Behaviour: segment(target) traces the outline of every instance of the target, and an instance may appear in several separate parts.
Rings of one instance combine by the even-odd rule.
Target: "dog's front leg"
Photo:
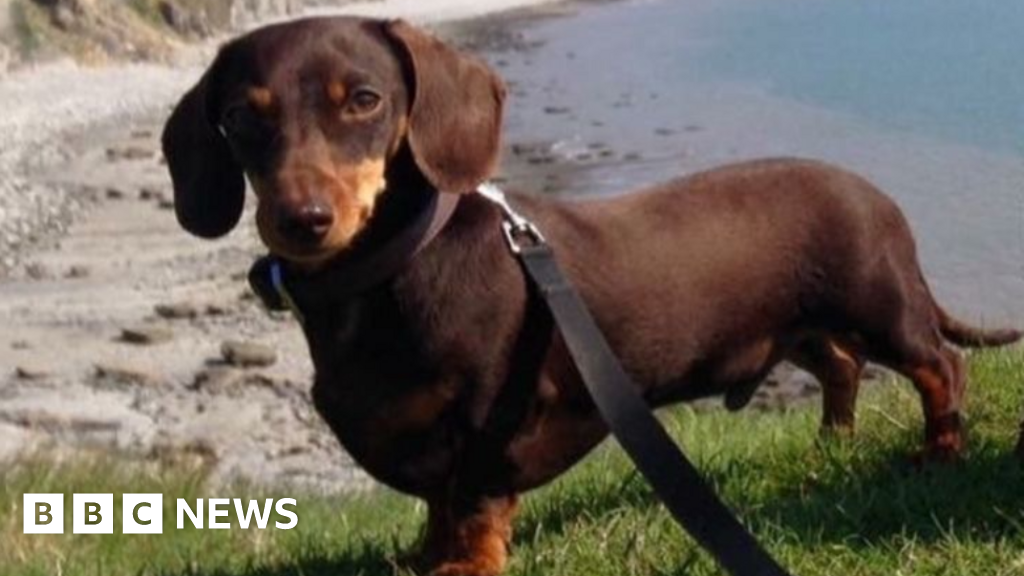
[[[423,553],[425,559],[430,559],[435,567],[429,574],[433,576],[496,576],[502,572],[506,564],[512,533],[511,522],[517,508],[517,496],[478,497],[476,499],[439,509],[440,503],[431,503]]]

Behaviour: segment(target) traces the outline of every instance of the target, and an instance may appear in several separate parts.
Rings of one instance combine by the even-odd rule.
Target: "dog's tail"
[[[1024,331],[1004,328],[1000,329],[988,329],[971,326],[953,317],[940,306],[936,305],[936,310],[938,314],[940,323],[940,330],[943,336],[952,343],[958,346],[975,348],[980,347],[992,347],[1008,345],[1018,341],[1024,336]]]

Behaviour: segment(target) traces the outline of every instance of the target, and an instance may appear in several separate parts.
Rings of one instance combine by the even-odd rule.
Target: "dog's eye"
[[[347,112],[358,115],[364,115],[375,111],[380,105],[382,100],[381,96],[372,90],[365,88],[359,88],[350,97],[346,107]]]

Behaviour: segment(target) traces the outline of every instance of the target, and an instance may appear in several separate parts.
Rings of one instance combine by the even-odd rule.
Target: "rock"
[[[654,133],[659,136],[665,136],[665,137],[674,135],[675,131],[669,128],[660,127],[656,129],[655,128]]]
[[[56,4],[51,8],[50,15],[52,24],[57,28],[64,31],[68,31],[72,29],[76,22],[76,13],[70,2],[63,1],[53,3]]]
[[[160,317],[166,319],[192,319],[197,318],[200,314],[200,310],[199,306],[191,302],[181,302],[169,304],[159,304],[154,307],[155,313]]]
[[[149,457],[177,467],[184,466],[191,468],[211,466],[218,460],[216,448],[208,441],[197,439],[181,444],[176,444],[165,442],[154,444],[149,453]]]
[[[151,187],[142,187],[139,192],[138,198],[142,201],[158,200],[164,197],[163,192],[159,189]]]
[[[35,280],[43,280],[53,278],[53,273],[48,267],[41,263],[30,263],[25,266],[25,272],[28,278]]]
[[[164,210],[173,210],[175,206],[174,201],[165,197],[160,197],[157,202],[157,208]]]
[[[140,146],[132,145],[121,148],[107,148],[106,153],[107,159],[112,162],[126,160],[140,160],[152,158],[156,155],[154,150]]]
[[[235,368],[228,366],[213,366],[197,373],[190,387],[191,390],[210,393],[218,393],[235,387],[242,378],[242,373]]]
[[[560,115],[569,113],[572,110],[568,107],[560,106],[547,106],[543,108],[544,113],[550,115]]]
[[[13,350],[27,350],[32,349],[32,345],[29,341],[23,340],[15,340],[10,343],[10,348]]]
[[[44,367],[31,365],[20,365],[15,368],[15,375],[19,380],[34,381],[44,380],[50,377],[52,373]]]
[[[168,0],[162,0],[158,3],[157,8],[164,22],[177,33],[187,36],[205,37],[211,35],[213,31],[204,12],[191,12],[182,8],[175,2]]]
[[[89,202],[94,202],[100,200],[100,191],[96,187],[88,185],[83,185],[79,190],[80,196],[85,200]]]
[[[76,279],[85,278],[91,275],[91,267],[84,265],[72,265],[68,270],[65,275],[66,278],[72,279]]]
[[[54,433],[66,432],[83,433],[109,432],[121,429],[121,424],[115,421],[102,420],[83,417],[79,417],[63,414],[56,414],[41,410],[22,410],[17,412],[7,414],[5,419],[14,424],[26,428]]]
[[[623,155],[623,160],[631,162],[638,161],[642,159],[642,154],[635,152],[630,152]]]
[[[218,304],[209,304],[204,308],[204,313],[209,316],[222,316],[226,315],[230,313],[230,308],[224,305]]]
[[[275,378],[262,373],[245,371],[231,366],[213,365],[197,373],[189,389],[199,392],[237,397],[247,390],[257,389],[272,390],[283,396],[283,391],[289,386],[288,381]]]
[[[105,194],[108,199],[114,200],[118,200],[122,199],[126,197],[126,193],[122,190],[112,187],[107,189]]]
[[[159,326],[138,326],[140,327],[123,328],[120,336],[120,341],[133,344],[144,345],[153,345],[167,342],[173,339],[173,333],[170,329]]]
[[[264,367],[273,365],[277,359],[277,354],[271,347],[254,342],[247,342],[230,340],[222,343],[221,352],[223,359],[229,364],[242,367]]]
[[[535,165],[546,165],[555,163],[555,159],[553,156],[545,154],[546,155],[532,156],[527,159],[528,164]]]
[[[0,76],[4,75],[8,71],[12,58],[10,50],[2,44],[0,44]]]
[[[158,386],[161,382],[159,378],[152,374],[141,370],[125,366],[113,364],[100,363],[95,365],[95,370],[93,383],[100,385],[127,386],[148,386],[146,387]]]

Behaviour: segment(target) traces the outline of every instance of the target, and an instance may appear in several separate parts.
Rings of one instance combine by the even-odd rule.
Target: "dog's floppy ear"
[[[236,225],[241,216],[244,204],[245,182],[242,169],[235,159],[227,141],[217,128],[216,78],[220,56],[198,83],[178,103],[165,126],[162,138],[163,151],[167,161],[173,184],[176,216],[182,227],[194,235],[205,238],[215,238],[225,235]]]
[[[410,76],[412,99],[407,137],[418,168],[435,188],[441,191],[462,193],[471,192],[495,170],[499,159],[505,87],[501,80],[483,63],[475,58],[460,54],[437,39],[400,20],[385,22],[385,31],[399,46]]]

